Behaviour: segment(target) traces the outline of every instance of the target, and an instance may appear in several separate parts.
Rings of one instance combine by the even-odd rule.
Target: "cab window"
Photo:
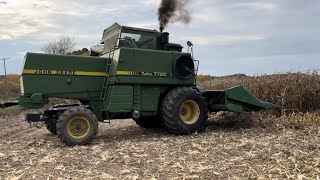
[[[156,38],[151,36],[147,36],[139,34],[126,33],[122,33],[121,36],[121,38],[131,38],[137,46],[138,48],[147,49],[156,49]]]

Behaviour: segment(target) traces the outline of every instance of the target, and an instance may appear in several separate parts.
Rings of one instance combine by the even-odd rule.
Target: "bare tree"
[[[46,53],[53,54],[58,54],[62,55],[71,54],[76,44],[75,39],[67,36],[63,36],[58,39],[50,42],[46,44],[42,47],[42,51]]]

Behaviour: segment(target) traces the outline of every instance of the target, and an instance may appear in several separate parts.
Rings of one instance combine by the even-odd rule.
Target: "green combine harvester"
[[[163,127],[173,134],[185,135],[201,131],[206,123],[209,112],[228,111],[235,112],[256,111],[277,108],[276,105],[258,100],[241,86],[234,87],[224,91],[216,90],[204,90],[196,84],[196,79],[199,63],[192,55],[192,43],[188,42],[188,52],[182,52],[182,45],[169,43],[169,33],[161,33],[157,31],[123,26],[116,23],[104,31],[100,45],[92,48],[90,57],[78,56],[70,56],[30,53],[26,54],[20,79],[21,83],[21,97],[16,101],[1,104],[1,108],[17,105],[30,109],[39,109],[48,103],[50,98],[62,98],[79,100],[80,104],[57,105],[38,113],[26,113],[26,120],[30,123],[44,122],[50,132],[57,135],[63,143],[70,146],[88,144],[96,137],[98,130],[98,122],[109,122],[109,120],[131,118],[140,126],[146,128]]]

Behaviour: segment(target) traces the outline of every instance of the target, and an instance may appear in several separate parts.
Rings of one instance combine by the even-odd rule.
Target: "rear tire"
[[[98,122],[96,117],[91,110],[81,107],[78,107],[66,110],[63,114],[59,116],[59,118],[57,122],[57,132],[58,136],[62,142],[68,146],[83,145],[89,144],[96,137],[98,130]]]
[[[170,132],[176,134],[185,135],[200,131],[202,130],[206,123],[208,117],[207,113],[208,113],[207,105],[205,100],[197,90],[191,87],[179,87],[175,89],[168,93],[163,101],[161,108],[161,116],[163,123],[164,127]]]
[[[161,122],[161,120],[159,118],[155,117],[153,118],[143,118],[135,119],[133,120],[137,123],[136,124],[143,128],[160,128],[162,127]]]

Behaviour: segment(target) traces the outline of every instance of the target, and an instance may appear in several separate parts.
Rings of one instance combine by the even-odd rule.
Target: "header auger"
[[[240,86],[223,91],[213,90],[205,91],[200,87],[196,85],[196,79],[199,61],[194,60],[191,52],[182,52],[182,45],[169,43],[169,33],[161,33],[157,31],[123,26],[116,23],[110,27],[105,29],[99,46],[91,47],[91,57],[54,55],[33,53],[26,53],[21,79],[21,96],[18,101],[1,104],[1,108],[18,105],[31,109],[39,109],[49,102],[49,98],[53,97],[79,100],[80,104],[64,105],[57,105],[38,113],[26,115],[26,121],[31,122],[43,121],[51,133],[57,134],[61,141],[67,145],[82,145],[90,143],[96,135],[98,130],[98,123],[115,119],[126,119],[131,118],[139,125],[146,128],[151,127],[165,127],[170,133],[187,135],[202,130],[206,123],[209,112],[225,111],[240,112],[270,109],[279,107],[273,104],[260,101]],[[188,42],[188,46],[192,46],[192,42]]]

